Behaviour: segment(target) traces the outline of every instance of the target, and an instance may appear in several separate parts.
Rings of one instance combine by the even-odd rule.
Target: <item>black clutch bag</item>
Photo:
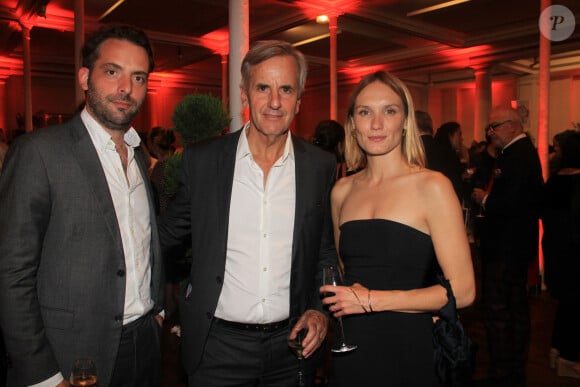
[[[448,302],[438,313],[439,318],[435,323],[433,327],[434,363],[436,373],[442,385],[448,387],[470,386],[472,382],[472,378],[475,366],[475,360],[476,346],[467,335],[457,313],[456,302],[454,295],[448,280],[439,272],[438,277],[441,284],[447,289]]]

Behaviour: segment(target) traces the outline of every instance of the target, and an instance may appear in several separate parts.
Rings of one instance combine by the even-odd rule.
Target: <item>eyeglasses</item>
[[[507,121],[499,122],[493,122],[488,125],[486,129],[486,132],[490,130],[494,130],[494,131],[499,127],[507,123],[513,121],[511,120],[505,120]]]

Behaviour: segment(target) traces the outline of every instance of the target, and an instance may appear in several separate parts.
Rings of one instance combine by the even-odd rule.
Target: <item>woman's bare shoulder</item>
[[[352,186],[352,180],[353,176],[346,176],[337,180],[334,185],[332,190],[333,194],[338,194],[349,190]]]
[[[431,190],[444,190],[448,188],[452,188],[450,180],[443,174],[437,171],[436,171],[423,168],[414,175],[416,179],[416,183],[421,185],[422,191],[434,193],[435,192]]]
[[[355,173],[355,175],[346,176],[341,178],[336,181],[332,190],[331,196],[333,200],[338,200],[342,201],[343,198],[349,194],[353,187],[355,183],[354,183],[357,177]]]
[[[425,172],[421,173],[417,180],[417,184],[416,187],[419,192],[422,202],[427,212],[432,212],[428,209],[437,209],[446,208],[449,206],[454,206],[459,202],[451,181],[443,174],[439,172],[425,169]]]
[[[413,186],[412,191],[416,193],[416,198],[419,199],[423,206],[428,207],[432,205],[437,205],[442,201],[446,201],[452,199],[456,199],[456,195],[450,180],[440,172],[423,168],[411,176]]]

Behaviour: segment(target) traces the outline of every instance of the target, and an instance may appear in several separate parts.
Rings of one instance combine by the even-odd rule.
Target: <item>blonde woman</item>
[[[320,291],[335,293],[323,300],[335,317],[343,316],[344,328],[348,341],[358,345],[357,350],[333,358],[334,377],[331,386],[366,386],[388,384],[395,386],[436,386],[438,382],[434,373],[432,339],[432,314],[447,303],[446,290],[435,281],[435,273],[439,266],[450,282],[459,308],[471,305],[475,296],[474,274],[467,237],[464,229],[460,204],[449,180],[441,174],[424,168],[424,153],[416,125],[412,99],[405,85],[397,78],[386,72],[377,72],[364,77],[355,89],[350,101],[346,123],[345,156],[349,170],[365,166],[361,172],[338,180],[332,192],[332,214],[336,241],[345,270],[346,287],[323,286]]]

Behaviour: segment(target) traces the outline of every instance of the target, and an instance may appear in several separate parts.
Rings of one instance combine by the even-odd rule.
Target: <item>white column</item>
[[[330,16],[329,21],[330,49],[330,119],[337,120],[337,50],[337,16]]]
[[[23,73],[25,113],[25,131],[29,132],[33,130],[32,113],[32,100],[31,63],[30,34],[31,26],[21,22],[23,43]]]
[[[4,128],[4,133],[6,137],[6,140],[8,140],[9,135],[8,131],[11,129],[7,127],[6,112],[7,108],[6,87],[6,81],[0,74],[0,128]]]
[[[84,20],[85,0],[74,0],[74,34],[75,44],[74,48],[75,60],[75,74],[74,78],[75,82],[75,108],[78,108],[84,101],[84,92],[79,84],[77,80],[77,75],[79,70],[82,66],[82,59],[81,57],[82,47],[84,43],[85,27]]]
[[[481,68],[475,69],[475,111],[473,135],[473,140],[480,141],[485,136],[484,131],[485,126],[488,124],[489,115],[491,111],[492,97],[492,82],[489,70],[489,68]]]
[[[537,143],[538,151],[542,167],[544,179],[547,179],[549,171],[548,162],[548,149],[549,137],[548,133],[549,111],[550,67],[551,41],[541,33],[539,35],[539,67],[538,110],[538,136]],[[551,5],[551,0],[541,0],[541,12]]]
[[[249,0],[229,0],[229,80],[229,111],[232,119],[230,125],[230,131],[233,132],[239,130],[243,123],[243,115],[240,90],[241,78],[241,74],[240,70],[243,59],[249,48]]]
[[[228,98],[228,57],[226,53],[220,55],[221,59],[222,77],[221,100],[223,105],[225,109],[229,109]]]

